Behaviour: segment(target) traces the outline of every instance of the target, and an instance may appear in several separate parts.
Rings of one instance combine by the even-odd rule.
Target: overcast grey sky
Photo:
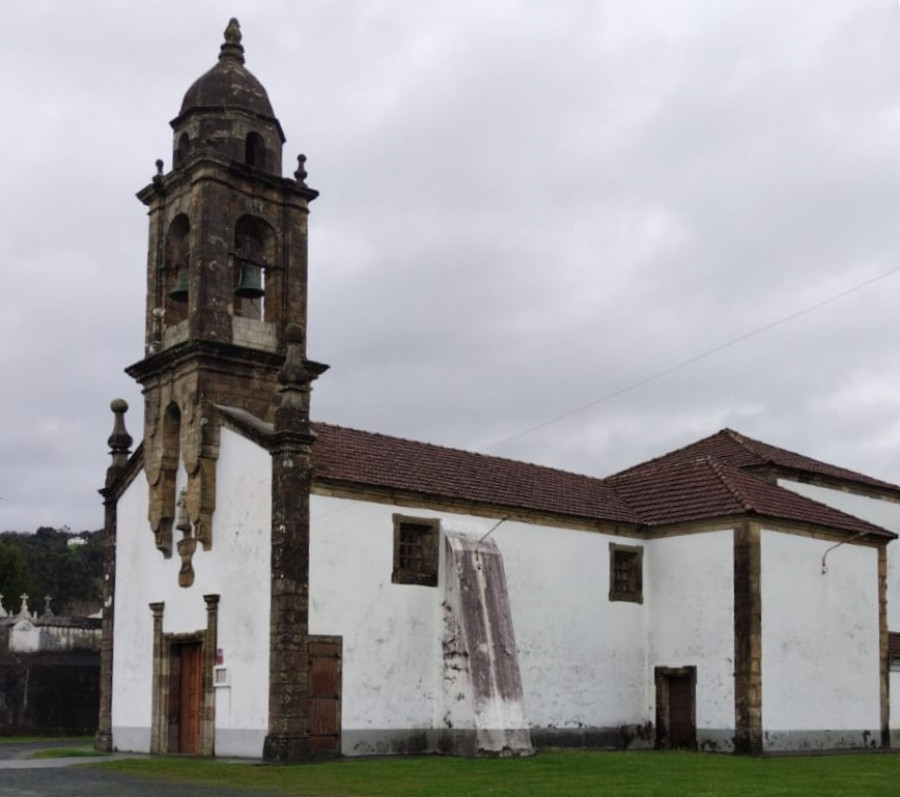
[[[30,530],[42,525],[98,529],[113,396],[129,400],[128,426],[136,441],[142,437],[141,393],[121,369],[141,358],[147,231],[144,208],[134,197],[162,158],[171,166],[171,120],[191,82],[214,63],[229,15],[241,19],[248,67],[264,84],[286,134],[285,169],[304,151],[311,185],[322,191],[311,212],[309,353],[332,366],[313,392],[313,416],[320,420],[603,476],[728,426],[769,442],[900,483],[900,273],[531,434],[499,442],[900,266],[900,6],[892,0],[552,0],[406,1],[256,0],[121,3],[3,0],[0,4],[2,231],[0,238],[0,529]]]

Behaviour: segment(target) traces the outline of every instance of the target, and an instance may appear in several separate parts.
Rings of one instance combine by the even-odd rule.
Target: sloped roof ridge
[[[806,518],[807,522],[841,528],[834,520],[843,520],[843,529],[861,535],[869,534],[882,537],[897,538],[896,534],[885,528],[825,503],[770,482],[747,471],[714,461],[715,468],[727,477],[730,472],[731,478],[727,480],[732,484],[735,479],[746,481],[754,488],[762,491],[762,502],[746,501],[747,511],[764,516],[789,518],[789,512],[785,514],[780,513],[770,505],[764,505],[768,500],[787,501],[795,507],[813,507],[821,514],[830,518],[831,520]],[[743,495],[745,491],[741,491],[735,495]]]
[[[864,488],[880,490],[900,497],[900,485],[882,480],[749,437],[733,429],[726,427],[716,433],[605,477],[611,488],[620,481],[641,474],[652,474],[662,467],[691,455],[698,456],[710,455],[724,464],[744,471],[762,466],[770,466],[780,470],[787,478],[792,473],[814,475],[828,481],[855,484]]]
[[[607,480],[625,476],[636,470],[646,470],[673,460],[680,454],[690,449],[699,448],[704,444],[722,436],[732,440],[729,434],[732,430],[726,428],[706,437],[696,440],[647,460],[643,461],[604,477]],[[749,453],[758,458],[758,454],[747,449]]]
[[[472,457],[487,461],[505,463],[515,466],[524,466],[596,483],[599,488],[611,489],[605,482],[604,478],[562,469],[531,462],[494,455],[397,436],[318,421],[311,421],[313,429],[327,428],[348,433],[380,438],[384,440],[404,443],[418,447],[424,447],[468,457]]]
[[[721,432],[748,453],[760,460],[760,464],[767,464],[788,470],[809,472],[827,478],[853,482],[900,494],[900,485],[875,478],[859,472],[839,466],[744,435],[727,427]]]
[[[764,461],[770,462],[771,459],[763,456],[749,445],[747,441],[753,438],[745,438],[742,434],[731,428],[725,426],[718,434],[726,436],[750,454]],[[757,443],[762,441],[753,441]]]
[[[830,469],[837,467],[811,457],[746,436],[736,430],[726,427],[721,430],[719,434],[725,436],[749,454],[759,460],[761,464],[784,465],[784,460],[772,455],[772,451],[808,461],[812,464],[823,466]]]
[[[747,512],[754,512],[755,508],[751,501],[749,501],[738,487],[727,475],[725,467],[713,457],[709,455],[705,457],[705,461],[713,471],[725,487]]]

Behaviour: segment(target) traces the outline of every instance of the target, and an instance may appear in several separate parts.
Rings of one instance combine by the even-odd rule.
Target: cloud
[[[8,76],[0,157],[4,169],[0,369],[6,375],[0,397],[0,528],[99,527],[111,398],[121,394],[132,404],[128,428],[141,438],[141,392],[121,369],[142,356],[147,227],[144,209],[132,195],[150,180],[156,157],[171,162],[170,121],[190,83],[214,63],[228,12],[241,18],[248,66],[266,86],[287,135],[285,170],[300,151],[308,154],[309,183],[322,191],[310,217],[310,355],[333,365],[312,394],[316,418],[460,447],[485,448],[846,290],[900,264],[896,218],[900,199],[897,14],[895,7],[795,0],[661,4],[565,0],[555,3],[236,2],[226,11],[210,0],[187,5],[163,0],[145,4],[5,4],[1,13],[7,35],[0,65]],[[582,472],[608,473],[729,425],[774,443],[899,482],[896,317],[900,276],[895,276],[544,428],[489,449],[494,452]]]

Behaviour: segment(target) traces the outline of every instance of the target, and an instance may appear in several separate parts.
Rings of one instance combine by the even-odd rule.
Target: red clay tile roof
[[[839,467],[747,437],[733,430],[726,428],[713,435],[661,456],[640,464],[614,475],[611,479],[635,471],[642,471],[655,466],[659,462],[675,459],[692,459],[709,456],[726,465],[747,470],[773,468],[787,477],[801,473],[823,477],[827,481],[850,483],[883,491],[900,497],[900,486],[879,480],[854,471]]]
[[[749,509],[715,470],[708,458],[697,458],[692,460],[679,459],[660,462],[658,466],[619,478],[614,477],[605,481],[645,523],[655,525],[714,517],[720,517],[745,513]]]
[[[316,479],[417,492],[439,497],[466,500],[612,522],[638,525],[642,520],[622,502],[602,480],[540,466],[325,424],[317,423],[313,425],[318,437],[313,449]]]
[[[893,538],[891,532],[775,485],[753,474],[754,469],[767,466],[822,475],[836,481],[843,480],[900,493],[899,487],[753,440],[727,429],[688,446],[603,479],[599,479],[530,464],[316,422],[317,439],[313,452],[316,481],[418,493],[438,498],[460,500],[630,525],[651,526],[746,515],[807,523],[851,533]],[[248,423],[247,414],[225,407],[217,408],[243,429]],[[263,439],[271,435],[271,425],[259,421],[246,430]]]
[[[808,523],[857,534],[869,534],[880,537],[894,537],[891,533],[879,527],[778,486],[715,459],[711,456],[687,458],[681,456],[654,460],[652,466],[635,468],[605,480],[624,501],[651,526],[748,514],[760,517]]]

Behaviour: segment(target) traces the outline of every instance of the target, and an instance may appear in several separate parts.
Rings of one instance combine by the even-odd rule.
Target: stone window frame
[[[412,584],[424,586],[437,587],[438,581],[440,523],[439,519],[403,515],[394,513],[393,518],[393,565],[391,581],[396,584]],[[409,549],[409,545],[419,545],[419,555],[415,564],[411,563],[404,555],[404,551]],[[414,533],[420,538],[416,541],[412,541],[404,534]]]
[[[888,631],[888,664],[889,672],[900,672],[900,632],[892,631]]]
[[[610,542],[609,547],[609,601],[633,602],[643,604],[642,584],[643,578],[643,546],[631,546]],[[622,583],[622,570],[627,570],[627,588]]]

